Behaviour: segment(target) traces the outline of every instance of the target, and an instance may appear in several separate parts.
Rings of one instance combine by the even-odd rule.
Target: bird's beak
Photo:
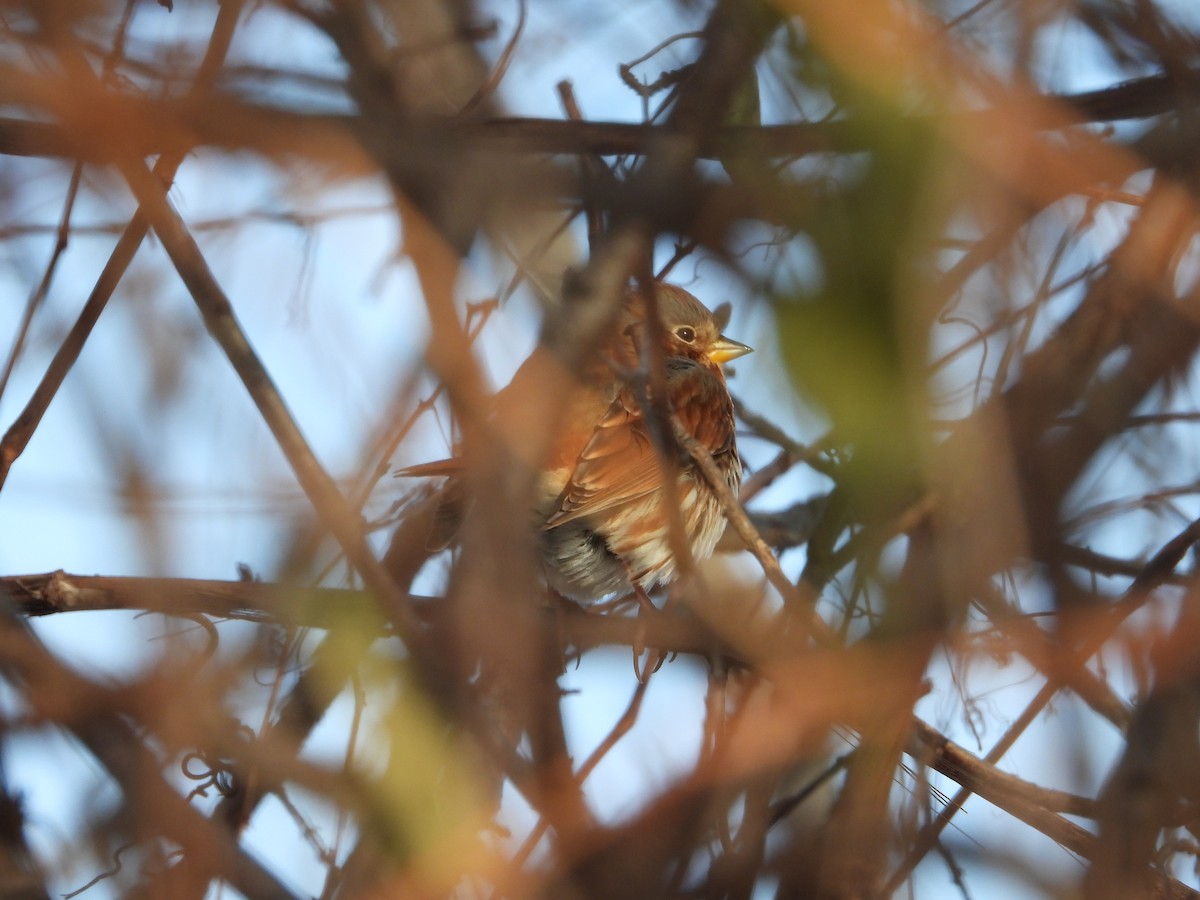
[[[752,352],[753,348],[739,342],[730,339],[722,335],[713,344],[707,354],[709,358],[718,364],[724,364]]]

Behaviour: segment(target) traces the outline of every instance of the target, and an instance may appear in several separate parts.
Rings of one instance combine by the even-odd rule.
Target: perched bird
[[[638,347],[647,307],[642,295],[630,288],[625,297],[618,327],[569,398],[550,455],[538,478],[533,512],[548,585],[562,594],[585,601],[638,587],[646,591],[671,581],[679,568],[671,548],[669,498],[663,475],[674,471],[679,520],[694,560],[710,556],[726,525],[716,494],[689,455],[681,450],[675,459],[662,460],[652,437],[652,413],[644,409],[635,386],[626,379],[639,363]],[[721,365],[752,351],[750,347],[722,336],[717,318],[686,290],[660,282],[653,287],[661,326],[660,344],[666,405],[682,425],[712,456],[730,489],[736,494],[743,473],[735,439],[734,411]],[[452,475],[462,467],[453,459],[401,469],[401,475]]]

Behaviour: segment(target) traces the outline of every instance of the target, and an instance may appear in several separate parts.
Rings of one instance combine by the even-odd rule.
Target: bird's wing
[[[660,464],[649,436],[643,414],[635,399],[627,392],[623,392],[597,427],[577,460],[555,510],[543,526],[549,529],[573,520],[619,506],[652,493],[658,489],[661,482]]]
[[[561,495],[558,507],[543,526],[549,529],[580,518],[615,508],[658,492],[662,489],[662,465],[654,448],[644,412],[631,391],[627,389],[622,391],[594,432],[580,455]],[[715,456],[732,451],[734,444],[734,427],[732,405],[721,374],[693,361],[679,358],[667,360],[667,391],[671,407],[685,428]]]

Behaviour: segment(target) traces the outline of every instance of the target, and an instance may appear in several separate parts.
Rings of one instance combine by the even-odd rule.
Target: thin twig
[[[122,172],[201,312],[210,331],[227,356],[292,467],[296,477],[318,513],[373,593],[386,605],[387,613],[405,636],[415,637],[418,623],[367,543],[361,519],[314,455],[274,383],[243,332],[229,300],[214,277],[193,237],[167,198],[163,187],[141,163],[130,161],[121,166]]]
[[[700,468],[715,494],[728,521],[760,564],[769,582],[782,596],[788,609],[803,619],[802,624],[816,640],[824,644],[839,644],[838,638],[816,612],[816,598],[809,596],[789,580],[782,570],[774,553],[758,533],[745,511],[729,489],[716,463],[707,449],[694,438],[676,419],[672,417],[676,440]]]
[[[575,774],[576,780],[581,787],[594,769],[632,728],[637,720],[649,681],[639,681],[625,710],[603,740],[593,751]],[[545,817],[540,817],[526,839],[510,859],[514,871],[524,865],[551,824]]]
[[[1124,620],[1141,606],[1154,588],[1165,580],[1189,548],[1200,541],[1200,520],[1196,520],[1160,549],[1146,565],[1122,598],[1075,645],[1064,665],[1064,671],[1081,668],[1109,638]],[[971,789],[965,785],[947,803],[936,819],[924,828],[914,841],[904,859],[887,880],[885,891],[894,891],[909,875],[923,857],[932,849],[951,819],[971,795]],[[1062,681],[1048,672],[1047,681],[983,759],[989,766],[997,763],[1038,716],[1062,686]]]
[[[149,229],[149,222],[140,208],[126,227],[77,319],[27,404],[0,441],[0,489],[2,489],[12,465],[25,449],[85,344],[107,303],[126,272]],[[225,59],[234,35],[244,0],[230,0],[221,5],[205,56],[195,77],[193,90],[198,91],[212,83]],[[186,153],[182,148],[163,153],[155,164],[152,178],[163,184],[170,184]]]

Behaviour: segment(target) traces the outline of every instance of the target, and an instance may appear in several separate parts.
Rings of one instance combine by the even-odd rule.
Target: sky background
[[[0,570],[7,574],[48,572],[236,579],[240,563],[267,579],[278,569],[280,548],[307,512],[307,504],[255,409],[213,342],[157,242],[148,240],[0,496]],[[401,235],[380,179],[328,184],[317,171],[279,170],[247,155],[200,152],[185,160],[171,194],[318,457],[337,478],[352,479],[420,357],[428,332],[411,265],[395,256]],[[640,56],[669,35],[699,27],[705,10],[660,1],[611,5],[533,1],[521,44],[499,94],[512,114],[559,118],[555,83],[569,78],[586,117],[640,122],[642,103],[618,78],[617,63]],[[600,817],[618,822],[695,761],[703,716],[704,669],[682,657],[655,674],[637,726],[595,770],[586,787]],[[70,850],[88,816],[116,796],[98,766],[76,745],[46,731],[9,738],[2,757],[8,776],[25,793],[36,848],[67,867],[56,888],[77,888],[98,871],[96,860]],[[113,173],[89,169],[73,221],[79,225],[0,406],[0,427],[7,427],[29,396],[116,241],[108,226],[122,226],[134,208],[128,192]],[[731,299],[735,312],[727,333],[757,350],[735,366],[734,391],[800,441],[815,441],[826,429],[822,416],[793,392],[781,361],[772,311],[751,289],[711,260],[688,259],[671,276],[711,306]],[[939,656],[929,674],[935,689],[917,712],[974,752],[982,752],[1041,685],[1019,658],[975,661],[957,691],[946,658]],[[1001,766],[1041,784],[1093,795],[1123,741],[1073,701],[1060,696],[1043,724],[1019,742]],[[63,615],[34,624],[40,637],[83,670],[127,675],[149,664],[163,631],[188,626],[116,613]],[[562,677],[569,737],[577,761],[586,757],[618,720],[636,685],[628,652],[591,653]],[[228,63],[277,67],[338,79],[343,73],[330,44],[266,5],[242,23]],[[968,858],[973,845],[1009,847],[1014,857],[1036,858],[1047,881],[1073,881],[1083,869],[1069,853],[979,799],[971,799],[946,839]],[[66,181],[63,163],[6,158],[1,225],[53,225],[61,212]],[[319,891],[323,871],[278,803],[267,803],[252,824],[248,843],[302,895]],[[483,331],[477,350],[496,386],[502,385],[536,340],[536,302],[520,290]],[[0,334],[10,335],[53,247],[53,234],[39,233],[0,242]],[[209,34],[214,6],[184,2],[170,14],[148,3],[137,10],[128,43],[131,56],[174,45],[194,51]],[[1042,48],[1048,86],[1069,92],[1108,85],[1114,77],[1082,34],[1065,29]],[[459,291],[464,302],[485,300],[502,289],[508,277],[486,254],[475,253]],[[756,501],[761,508],[828,489],[821,478],[799,468]],[[349,701],[338,703],[311,741],[315,758],[331,757],[344,739]],[[972,897],[1035,895],[1007,871],[973,871]],[[948,871],[935,853],[919,868],[916,897],[956,896]],[[447,451],[446,436],[430,421],[400,462],[439,458]],[[685,40],[643,67],[648,78],[688,61],[699,45]],[[517,5],[483,3],[502,25],[486,51],[497,54],[514,27]],[[534,819],[519,797],[506,796],[505,817],[518,844]],[[795,114],[764,76],[764,121],[782,121]],[[407,486],[385,477],[367,509],[382,516]],[[1136,472],[1100,471],[1114,496],[1142,489]],[[1082,254],[1102,252],[1105,232],[1115,242],[1122,222],[1098,225]],[[775,455],[759,441],[746,438],[740,448],[752,468]],[[980,359],[970,353],[947,374],[947,382],[968,382]],[[148,477],[149,510],[130,501],[132,472]],[[244,625],[219,626],[230,653],[249,635]],[[329,217],[311,229],[285,220],[292,213]],[[802,242],[789,257],[803,279],[807,255]],[[785,570],[795,576],[804,562],[800,551],[785,556]],[[316,821],[332,822],[312,799],[299,798]],[[1134,538],[1145,547],[1161,543],[1157,527]],[[735,559],[734,574],[753,582],[754,567]],[[17,713],[15,698],[0,690],[1,710]],[[942,336],[946,349],[965,335],[949,330]],[[1129,546],[1129,533],[1112,534],[1113,546]],[[85,896],[110,896],[102,883]],[[963,706],[973,696],[982,716]]]

